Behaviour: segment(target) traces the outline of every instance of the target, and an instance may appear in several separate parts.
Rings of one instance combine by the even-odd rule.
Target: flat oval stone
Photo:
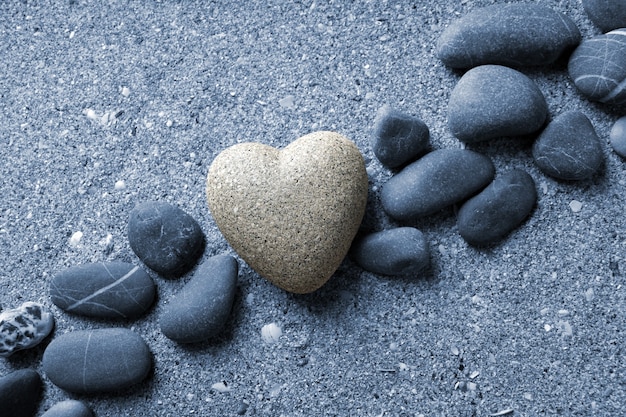
[[[441,149],[430,152],[420,159],[408,165],[385,184],[381,191],[381,202],[385,211],[392,217],[399,220],[411,220],[434,213],[444,208],[464,200],[477,192],[491,182],[495,174],[495,170],[492,161],[487,157],[476,152],[464,149]]]
[[[33,417],[36,415],[43,392],[43,383],[38,373],[31,369],[21,369],[0,377],[0,415],[8,417]]]
[[[623,116],[615,122],[610,132],[610,143],[614,151],[623,158],[626,158],[626,116]]]
[[[161,330],[165,336],[177,342],[184,343],[191,343],[203,341],[217,336],[227,321],[232,308],[236,289],[238,270],[238,264],[234,257],[227,255],[219,255],[210,258],[197,268],[192,278],[179,293],[174,296],[165,306],[159,320]]]
[[[85,264],[66,269],[56,274],[50,282],[50,295],[53,303],[67,312],[96,318],[117,319],[131,319],[139,317],[147,311],[153,303],[156,293],[156,289],[153,281],[147,273],[141,267],[122,262],[106,262]]]
[[[450,96],[448,108],[448,126],[453,135],[464,142],[471,143],[500,137],[521,136],[536,132],[544,125],[548,112],[548,108],[545,98],[535,83],[525,75],[513,69],[497,65],[484,65],[472,69],[465,73],[453,90]]]
[[[459,234],[470,244],[477,246],[489,245],[499,241],[520,225],[525,218],[530,214],[537,200],[537,195],[534,182],[531,176],[524,171],[516,169],[498,177],[481,192],[468,200],[463,204],[458,213],[457,222]]]
[[[430,250],[428,242],[423,233],[414,227],[400,227],[369,234],[356,241],[351,250],[351,257],[361,268],[377,274],[397,276],[416,276],[428,269],[430,265]]]
[[[44,371],[52,383],[67,391],[83,394],[93,394],[120,391],[130,387],[140,382],[146,378],[151,368],[152,358],[148,347],[142,338],[136,332],[123,328],[104,328],[106,329],[87,330],[70,332],[57,337],[49,344],[44,353],[42,363]]]
[[[57,403],[45,412],[41,417],[93,417],[93,413],[83,402],[76,400],[66,400]]]
[[[201,255],[204,248],[204,235],[198,223],[189,215],[182,210],[166,202],[149,201],[137,205],[131,212],[128,227],[128,237],[131,248],[141,261],[149,268],[166,277],[175,277],[180,276],[189,271],[196,263]]]
[[[590,178],[602,168],[604,157],[601,142],[590,120],[581,111],[570,111],[557,116],[544,130],[533,144],[533,157],[542,172],[555,178],[566,180],[580,180]]]
[[[626,104],[626,29],[618,29],[582,42],[571,55],[568,66],[569,75],[580,92],[591,100],[611,104]]]
[[[54,326],[54,318],[51,312],[41,304],[33,302],[25,302],[20,307],[3,311],[0,315],[0,356],[7,357],[18,351],[31,348],[39,344],[43,339],[49,335]]]
[[[619,28],[626,28],[626,2],[623,0],[582,0],[583,6],[586,12],[595,25],[599,27],[604,33]]]
[[[208,174],[206,191],[209,208],[221,232],[236,252],[260,275],[279,287],[294,293],[309,293],[321,287],[334,273],[347,253],[364,215],[368,190],[368,180],[363,157],[355,144],[336,132],[319,131],[301,137],[281,150],[259,143],[244,143],[235,145],[221,152],[212,163]]]
[[[455,68],[469,68],[486,64],[499,64],[509,66],[523,66],[552,64],[562,55],[580,43],[581,35],[575,23],[567,16],[550,8],[535,4],[523,3],[525,4],[500,4],[477,9],[455,21],[441,34],[437,44],[436,54],[445,65]]]
[[[372,146],[374,153],[383,165],[392,168],[398,167],[414,159],[419,155],[427,150],[430,136],[428,128],[425,123],[418,118],[409,115],[396,110],[386,104],[378,110],[374,125],[372,140]]]

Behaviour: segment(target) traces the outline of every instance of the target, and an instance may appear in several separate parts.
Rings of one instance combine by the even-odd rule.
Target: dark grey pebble
[[[582,42],[571,55],[568,66],[569,75],[580,92],[591,100],[611,104],[626,104],[626,28],[612,31],[604,35],[600,35]]]
[[[142,262],[151,269],[166,277],[173,277],[180,276],[189,271],[196,263],[202,252],[204,245],[204,236],[198,223],[189,215],[182,210],[168,203],[162,202],[149,201],[137,205],[131,212],[128,227],[128,237],[131,248]]]
[[[548,112],[548,106],[542,93],[532,80],[520,72],[510,68],[498,65],[484,65],[472,69],[465,73],[453,90],[450,96],[448,108],[448,123],[451,133],[463,142],[471,143],[500,137],[523,136],[537,131],[544,125]]]
[[[156,289],[152,279],[143,268],[128,263],[118,262],[84,264],[69,268],[57,273],[52,279],[50,285],[50,294],[52,302],[60,308],[68,312],[91,317],[113,319],[131,319],[139,317],[147,311],[153,303],[156,293]]]
[[[615,122],[610,132],[610,143],[614,151],[623,158],[626,158],[626,116],[623,116]]]
[[[459,234],[470,244],[477,246],[489,245],[499,241],[520,225],[525,218],[530,214],[537,200],[537,195],[534,182],[531,176],[524,171],[516,169],[499,176],[481,192],[464,203],[458,213],[457,222]]]
[[[43,392],[43,383],[38,373],[31,369],[21,369],[0,377],[0,416],[5,417],[33,417],[36,415]]]
[[[619,28],[626,28],[626,1],[622,0],[582,0],[583,6],[586,12],[595,25],[599,27],[604,33]]]
[[[416,276],[429,268],[430,264],[430,250],[428,242],[423,233],[414,227],[400,227],[369,234],[356,241],[351,250],[351,257],[362,269],[378,274],[396,276]]]
[[[544,173],[558,179],[569,180],[580,180],[589,178],[599,171],[603,164],[604,155],[600,140],[590,120],[581,111],[569,111],[558,116],[552,121],[548,125],[534,143],[533,148],[533,157],[536,163]]]
[[[550,8],[535,4],[523,3],[494,5],[475,10],[453,22],[444,30],[437,44],[436,54],[445,65],[455,68],[467,68],[487,64],[498,64],[510,66],[544,65],[553,63],[562,55],[580,43],[581,35],[575,23],[567,16]]]
[[[425,123],[418,118],[398,111],[387,105],[379,109],[375,118],[372,140],[372,146],[374,153],[383,165],[391,168],[395,168],[413,160],[428,149],[430,136],[428,128]]]
[[[76,400],[66,400],[57,403],[45,412],[41,417],[93,417],[93,413],[83,402]]]
[[[492,181],[495,171],[492,161],[487,157],[476,152],[464,149],[441,149],[430,152],[418,160],[408,165],[386,183],[381,190],[381,202],[386,213],[397,220],[411,220],[434,213],[444,208],[464,200],[479,191]]]
[[[236,289],[238,270],[238,264],[235,258],[229,255],[219,255],[207,259],[195,272],[189,283],[165,305],[159,320],[161,330],[165,336],[177,342],[184,343],[191,343],[203,341],[215,337],[222,330],[229,317],[232,307]]]
[[[58,336],[49,344],[44,353],[42,363],[43,369],[50,381],[62,389],[71,392],[85,394],[92,394],[121,391],[130,387],[144,380],[148,375],[152,365],[152,357],[148,347],[142,338],[136,332],[123,328],[107,328],[103,329],[75,331]]]

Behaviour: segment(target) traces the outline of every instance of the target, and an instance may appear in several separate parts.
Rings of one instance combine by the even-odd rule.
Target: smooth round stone
[[[121,262],[109,262],[105,263],[91,263],[68,268],[56,274],[50,282],[50,295],[53,303],[67,312],[96,318],[117,319],[133,319],[142,315],[152,306],[156,293],[156,289],[153,281],[147,273],[141,267]]]
[[[76,400],[66,400],[57,403],[45,412],[41,417],[93,417],[93,413],[83,402]]]
[[[602,167],[604,157],[601,142],[590,120],[581,111],[569,111],[558,116],[548,125],[534,143],[533,148],[533,157],[536,163],[544,173],[558,179],[569,180],[579,180],[591,178]]]
[[[375,120],[372,139],[372,146],[374,153],[381,163],[386,166],[392,168],[398,167],[414,159],[419,155],[427,150],[430,136],[428,128],[425,123],[418,118],[409,115],[396,110],[386,104],[378,110]]]
[[[219,255],[210,258],[197,268],[192,278],[179,293],[174,296],[165,306],[159,320],[161,330],[165,336],[177,342],[184,343],[200,342],[217,336],[227,321],[232,308],[236,289],[238,270],[238,264],[234,257],[227,255]]]
[[[12,372],[0,378],[0,416],[13,417],[33,417],[36,415],[43,392],[43,383],[38,373],[31,369],[24,369]]]
[[[362,269],[378,274],[396,276],[416,276],[429,268],[430,264],[430,250],[428,242],[423,233],[414,227],[399,227],[393,229],[385,230],[367,235],[355,242],[351,250],[351,257]]]
[[[431,214],[468,198],[483,188],[492,181],[495,171],[492,161],[487,157],[476,152],[464,149],[440,149],[429,153],[420,159],[408,165],[401,171],[390,179],[383,187],[381,193],[381,202],[385,211],[392,217],[399,220],[411,220]]]
[[[513,170],[498,177],[481,192],[464,203],[458,213],[457,220],[458,230],[461,236],[471,245],[480,246],[490,245],[499,241],[520,225],[524,219],[528,216],[536,203],[537,197],[534,181],[529,174],[521,170]]]
[[[152,270],[166,277],[173,277],[180,276],[187,272],[195,265],[202,253],[204,246],[204,235],[198,223],[189,215],[177,207],[165,202],[148,201],[137,205],[131,212],[128,227],[128,237],[131,248],[141,261]]]
[[[57,337],[49,344],[44,353],[42,362],[44,371],[52,383],[67,391],[84,394],[93,394],[120,391],[128,388],[140,382],[146,378],[151,368],[152,358],[148,347],[142,338],[136,332],[123,328],[106,328],[102,329],[69,332]]]
[[[500,137],[521,136],[536,132],[544,125],[548,112],[548,108],[545,98],[535,83],[525,75],[513,69],[497,65],[484,65],[472,69],[463,75],[451,93],[448,108],[448,123],[451,133],[463,142],[471,143]]]
[[[469,68],[486,64],[497,64],[511,66],[543,65],[553,63],[562,55],[580,43],[581,35],[575,23],[568,16],[549,8],[534,3],[493,5],[475,10],[455,21],[441,34],[437,46],[436,53],[445,65],[455,68]]]
[[[20,307],[3,311],[0,315],[0,356],[7,357],[18,351],[31,348],[39,344],[43,339],[49,335],[54,326],[54,318],[51,312],[41,304],[33,302],[25,302]]]
[[[599,27],[604,33],[619,28],[626,28],[626,2],[623,0],[582,0],[583,6],[586,12],[595,25]]]
[[[363,157],[354,143],[336,132],[318,131],[301,137],[281,150],[259,143],[241,143],[222,151],[212,163],[208,174],[206,191],[209,208],[221,232],[236,252],[260,275],[279,287],[294,293],[309,293],[321,287],[332,276],[346,255],[363,217],[367,200],[368,180]]]
[[[609,104],[626,104],[626,29],[618,29],[582,42],[571,55],[568,66],[569,75],[573,79],[574,83],[581,93],[591,100]]]
[[[610,143],[614,151],[623,158],[626,158],[626,115],[617,120],[613,126],[610,132]]]

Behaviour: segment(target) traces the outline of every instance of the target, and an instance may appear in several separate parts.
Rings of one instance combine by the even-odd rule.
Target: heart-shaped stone
[[[362,155],[354,143],[336,132],[320,131],[303,136],[281,150],[259,143],[243,143],[232,146],[219,154],[209,169],[206,191],[209,208],[221,232],[236,252],[259,274],[281,288],[294,293],[309,293],[321,287],[334,273],[346,255],[363,218],[367,199],[368,181]]]

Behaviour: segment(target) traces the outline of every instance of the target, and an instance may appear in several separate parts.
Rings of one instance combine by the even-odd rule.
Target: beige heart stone
[[[354,143],[337,133],[322,131],[303,136],[281,150],[259,143],[243,143],[232,146],[219,154],[209,169],[206,191],[209,208],[221,232],[236,252],[259,274],[281,288],[294,293],[309,293],[321,287],[334,273],[347,253],[363,218],[367,199],[368,181],[362,155]]]

